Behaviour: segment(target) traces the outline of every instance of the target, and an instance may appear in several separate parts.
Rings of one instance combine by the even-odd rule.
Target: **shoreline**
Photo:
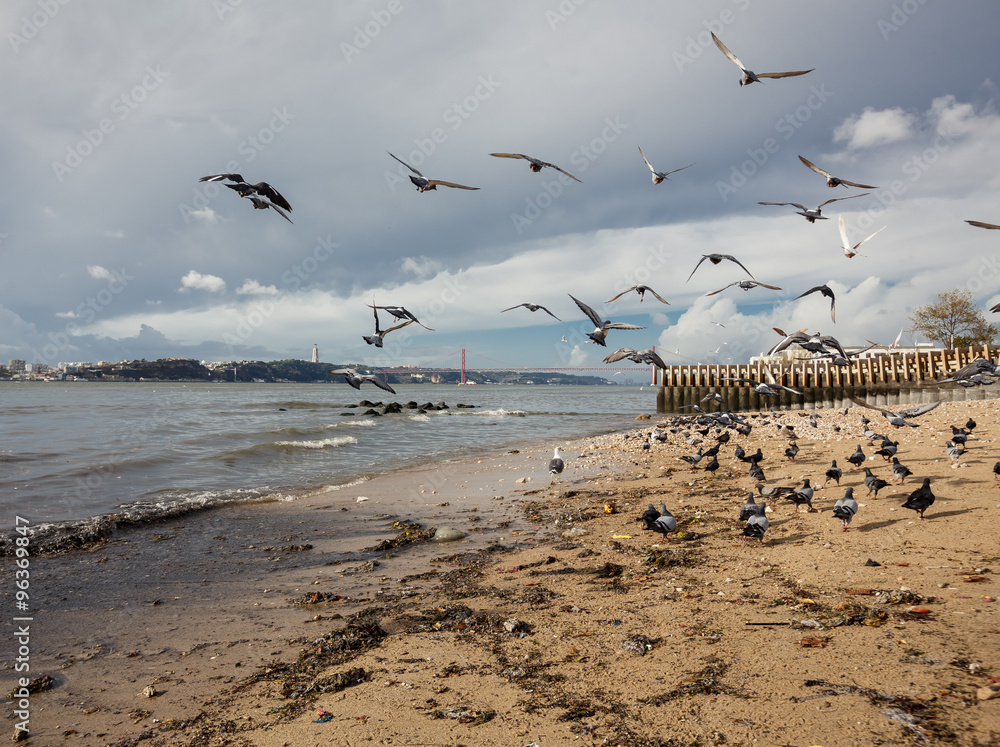
[[[860,472],[840,462],[862,508],[846,534],[828,512],[842,488],[817,489],[817,513],[796,513],[788,502],[774,504],[766,543],[742,545],[735,517],[751,482],[731,456],[734,442],[765,449],[768,484],[820,483],[830,457],[845,460],[858,439],[859,407],[845,416],[819,409],[816,430],[796,411],[779,417],[799,429],[801,452],[793,463],[779,456],[786,445],[772,423],[726,445],[716,475],[691,470],[676,457],[694,450],[678,434],[644,452],[638,440],[615,433],[581,439],[566,448],[569,476],[550,488],[547,447],[419,470],[357,486],[366,503],[342,492],[337,499],[208,511],[187,536],[154,536],[168,524],[140,531],[155,541],[119,537],[94,550],[31,560],[43,567],[33,581],[48,599],[35,624],[60,630],[38,633],[38,671],[57,677],[54,689],[33,696],[33,727],[44,744],[64,735],[66,744],[312,744],[342,737],[342,743],[512,744],[588,744],[791,743],[835,745],[907,742],[909,732],[972,746],[1000,738],[1000,698],[978,701],[976,692],[1000,674],[994,575],[1000,568],[994,528],[1000,500],[991,470],[998,455],[999,408],[980,401],[945,404],[919,419],[921,428],[888,434],[900,441],[900,460],[932,479],[938,499],[923,522],[898,507],[916,478],[870,499],[858,490]],[[391,518],[415,521],[420,511],[473,532],[457,543],[417,543],[389,553],[382,564],[352,573],[373,558],[362,550],[394,535],[382,496],[403,494]],[[963,463],[952,470],[943,451],[947,423],[960,424],[971,413],[981,422]],[[638,531],[637,518],[647,503],[667,502],[684,534],[662,538]],[[340,565],[325,565],[337,523],[361,513],[354,547],[341,548]],[[293,601],[315,592],[341,594],[349,597],[302,607]],[[139,552],[150,579],[132,579]],[[114,591],[124,602],[120,608],[99,597]],[[635,424],[646,432],[667,416]],[[574,526],[586,532],[570,539],[560,535]],[[149,684],[159,694],[148,699],[138,693]],[[87,597],[78,589],[103,577]],[[884,475],[881,458],[867,465]],[[318,707],[332,717],[317,724]]]

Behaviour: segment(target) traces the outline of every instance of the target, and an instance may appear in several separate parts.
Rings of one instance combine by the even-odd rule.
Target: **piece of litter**
[[[369,498],[364,496],[361,496],[357,497],[356,502],[359,503],[364,502],[369,500]]]

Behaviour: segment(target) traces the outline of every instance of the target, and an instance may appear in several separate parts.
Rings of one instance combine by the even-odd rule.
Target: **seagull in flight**
[[[845,200],[865,196],[871,193],[863,193],[842,198],[833,198],[821,203],[816,208],[807,208],[803,205],[795,202],[758,202],[759,205],[772,205],[779,206],[792,205],[799,209],[798,214],[806,218],[807,222],[813,223],[817,220],[823,220],[828,219],[822,213],[822,208],[826,205],[841,200]]]
[[[370,336],[363,336],[364,341],[370,345],[374,345],[379,348],[383,348],[384,337],[388,333],[406,326],[413,323],[414,320],[410,319],[402,323],[384,330],[380,329],[379,321],[377,311],[377,307],[372,306],[375,319],[375,333]]]
[[[531,303],[523,303],[500,311],[503,313],[517,308],[524,307],[533,312],[540,310],[544,311],[558,321],[562,321],[544,306]]]
[[[624,323],[614,322],[603,320],[593,309],[570,294],[570,297],[590,320],[595,324],[595,331],[586,334],[594,343],[606,347],[606,338],[609,330],[614,329],[636,330],[645,328],[640,326]]]
[[[708,296],[715,295],[724,291],[730,287],[735,286],[739,286],[742,290],[747,291],[758,286],[774,290],[783,290],[779,287],[773,286],[757,281],[753,280],[736,281],[716,291],[705,294]]]
[[[434,190],[439,186],[443,186],[468,190],[477,190],[481,188],[467,186],[441,180],[427,180],[421,173],[401,159],[387,151],[391,157],[400,162],[417,176],[410,175],[409,179],[416,187],[418,192],[424,192]]]
[[[651,349],[646,349],[641,351],[637,351],[628,347],[624,347],[613,352],[603,359],[603,362],[608,363],[619,361],[626,358],[636,363],[643,363],[650,364],[662,369],[667,368],[667,365],[657,353]]]
[[[656,171],[645,156],[641,148],[637,146],[642,157],[647,166],[650,170],[652,174],[652,182],[655,184],[659,184],[668,179],[669,175],[680,171],[690,167],[692,164],[665,172]]]
[[[347,383],[356,389],[360,389],[361,384],[367,381],[382,389],[391,393],[396,394],[395,390],[387,383],[383,381],[376,376],[371,374],[359,374],[355,369],[347,368],[341,369],[329,369],[328,373],[334,375],[343,375]]]
[[[796,297],[796,300],[815,292],[820,292],[822,295],[831,299],[831,320],[835,323],[835,294],[826,284],[814,287],[801,294],[800,296]]]
[[[563,169],[551,163],[545,162],[527,155],[512,153],[491,153],[490,155],[494,157],[521,159],[529,161],[529,168],[536,173],[541,171],[543,167],[548,167],[554,169],[576,181],[582,183],[579,179]]]
[[[827,179],[827,186],[832,188],[840,185],[849,186],[866,189],[876,189],[877,187],[870,185],[866,185],[838,178],[833,176],[828,172],[820,168],[807,159],[799,155],[798,157],[802,163],[812,170],[826,177]]]
[[[273,209],[290,223],[292,222],[282,209],[282,208],[266,199],[257,196],[252,194],[247,195],[241,195],[251,201],[254,209]]]
[[[889,424],[898,428],[903,426],[918,427],[915,423],[908,422],[908,420],[929,412],[941,404],[940,400],[931,403],[920,405],[901,411],[892,411],[869,404],[864,400],[852,396],[850,399],[856,404],[863,407],[880,411],[887,419]]]
[[[843,250],[847,258],[851,258],[858,253],[858,248],[864,243],[886,228],[885,226],[859,242],[852,245],[848,237],[844,220],[841,215],[839,218],[839,228]],[[841,198],[845,200],[850,198]]]
[[[1000,229],[1000,225],[999,225],[972,220],[966,220],[965,222],[973,226],[986,229]]]
[[[292,211],[292,208],[288,202],[276,189],[266,182],[260,182],[256,184],[250,184],[239,174],[218,174],[201,177],[198,182],[215,181],[225,180],[235,183],[224,185],[238,192],[239,196],[246,197],[252,194],[260,195],[284,210]]]
[[[378,306],[367,304],[370,308],[383,310],[388,312],[395,320],[406,319],[411,320],[429,331],[435,331],[428,327],[421,322],[410,312],[403,307],[399,306]]]
[[[798,76],[811,72],[814,69],[790,72],[770,73],[755,73],[747,68],[725,45],[713,32],[711,35],[716,45],[723,53],[727,58],[740,68],[742,75],[740,82],[741,86],[748,85],[754,82],[762,82],[760,78],[780,78]]]
[[[733,262],[741,267],[752,279],[753,277],[752,273],[733,256],[728,254],[724,254],[712,253],[714,254],[702,255],[702,257],[696,265],[686,282],[690,280],[690,279],[703,262],[707,259],[713,264],[718,264],[725,259]]]
[[[751,378],[741,377],[735,378],[728,378],[724,377],[723,380],[749,384],[757,394],[769,396],[778,396],[778,390],[788,391],[793,394],[802,395],[800,391],[778,384],[773,374],[768,368],[763,368],[768,377],[769,383],[758,382]]]
[[[656,299],[665,304],[670,305],[666,300],[647,285],[637,284],[626,289],[607,301],[605,303],[611,303],[628,293],[634,291],[638,293],[641,303],[645,293],[648,292],[652,294]]]

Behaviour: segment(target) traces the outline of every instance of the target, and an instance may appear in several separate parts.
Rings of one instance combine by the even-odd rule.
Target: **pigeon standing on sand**
[[[756,508],[756,512],[747,520],[743,530],[743,539],[742,541],[745,545],[747,538],[756,538],[763,544],[765,533],[769,526],[769,521],[766,516],[766,501],[761,501]]]
[[[858,443],[856,450],[847,460],[848,461],[855,466],[858,467],[865,463],[866,457],[862,450],[861,445]]]
[[[660,510],[660,515],[653,523],[652,529],[659,532],[665,537],[670,532],[677,530],[677,523],[676,519],[667,509],[665,504],[661,503]]]
[[[659,511],[652,504],[648,504],[648,508],[643,513],[640,520],[642,530],[652,530],[655,522],[661,515]]]
[[[842,470],[837,465],[837,461],[833,459],[831,467],[826,470],[823,488],[830,479],[834,479],[839,487],[839,481],[842,476]]]
[[[756,514],[757,509],[757,505],[754,499],[753,493],[752,492],[748,494],[747,502],[742,507],[740,512],[739,521],[744,523],[749,520],[750,517]]]
[[[786,500],[793,502],[796,506],[796,513],[798,513],[800,505],[808,505],[808,511],[814,511],[811,503],[814,493],[814,489],[810,484],[810,480],[806,478],[802,487],[789,495],[785,496]]]
[[[847,531],[853,517],[858,512],[858,505],[853,496],[853,488],[849,486],[846,490],[845,495],[836,502],[833,509],[833,515],[843,523],[843,531]]]
[[[898,458],[894,456],[892,459],[892,471],[894,478],[898,480],[901,485],[906,477],[912,474],[911,470],[900,462]]]
[[[865,473],[864,484],[868,490],[870,495],[874,494],[874,497],[877,498],[878,491],[887,486],[888,484],[886,481],[876,476],[872,473],[871,469],[866,467],[864,470]]]
[[[917,511],[922,520],[924,517],[924,512],[935,502],[935,497],[930,488],[930,479],[925,477],[921,487],[912,492],[902,507],[911,509]]]

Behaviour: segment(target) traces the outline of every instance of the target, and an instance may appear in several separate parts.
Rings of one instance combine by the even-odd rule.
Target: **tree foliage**
[[[975,304],[972,293],[966,290],[956,289],[938,294],[936,303],[926,304],[915,309],[909,318],[912,324],[911,331],[921,333],[931,341],[945,348],[957,348],[990,343],[1000,332],[999,326],[988,323],[979,307]]]

